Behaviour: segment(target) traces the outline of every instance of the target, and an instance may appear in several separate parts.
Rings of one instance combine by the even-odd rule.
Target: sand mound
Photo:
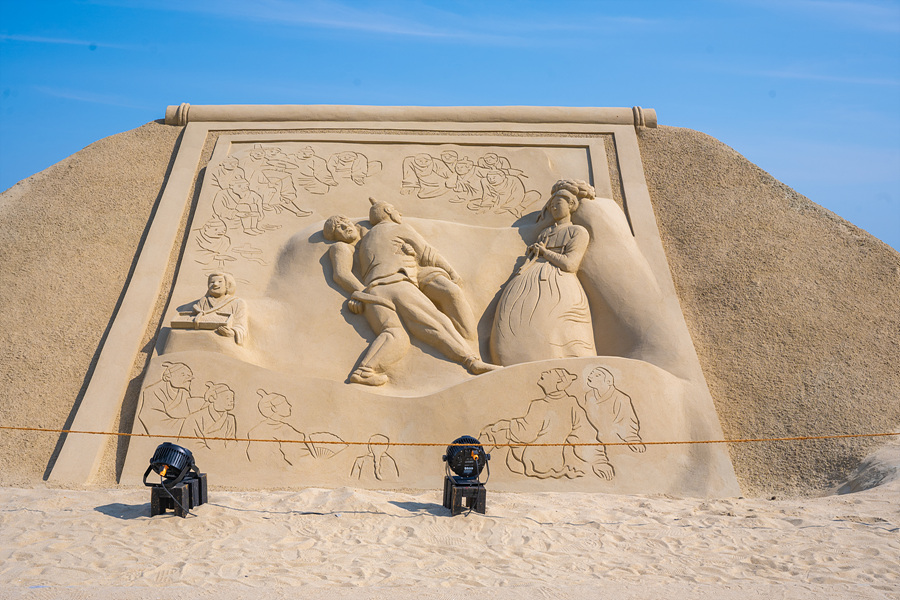
[[[887,486],[854,495],[798,500],[668,498],[580,493],[488,493],[487,515],[473,513],[450,517],[437,490],[412,492],[309,488],[299,491],[249,492],[211,492],[209,503],[195,508],[196,517],[149,516],[149,492],[141,489],[80,490],[0,488],[0,577],[12,598],[72,598],[135,599],[175,597],[225,598],[464,599],[480,596],[501,600],[528,598],[580,599],[609,598],[737,599],[767,597],[776,589],[780,598],[895,598],[900,582],[896,567],[899,481]]]
[[[681,302],[727,437],[732,438],[894,431],[900,426],[900,294],[900,254],[786,187],[726,146],[699,132],[666,127],[641,132],[639,138],[649,189]],[[0,194],[0,307],[0,425],[54,428],[67,426],[112,318],[170,164],[181,128],[152,123],[102,140]],[[842,481],[881,440],[736,444],[730,451],[745,494],[815,494]],[[15,469],[0,469],[0,485],[30,486],[42,480],[58,440],[54,434],[1,431],[0,452],[18,457]],[[113,468],[107,467],[99,484],[113,485]]]
[[[791,190],[717,140],[692,130],[665,127],[657,130],[642,130],[639,138],[648,184],[676,288],[725,433],[728,439],[898,431],[900,418],[900,254],[877,239]],[[779,442],[731,445],[731,458],[745,494],[806,493],[836,485],[873,448],[890,438],[829,441]]]

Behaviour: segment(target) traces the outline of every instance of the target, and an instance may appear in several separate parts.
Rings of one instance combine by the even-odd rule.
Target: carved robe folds
[[[491,339],[491,348],[495,362],[506,365],[545,359],[590,356],[596,354],[589,304],[585,293],[577,277],[576,272],[590,240],[587,230],[581,226],[569,224],[565,226],[545,229],[538,238],[551,251],[559,255],[567,268],[557,267],[542,257],[528,260],[505,287],[498,303]]]

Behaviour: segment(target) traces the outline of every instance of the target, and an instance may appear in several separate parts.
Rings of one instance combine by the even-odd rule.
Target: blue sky
[[[900,1],[763,0],[531,2],[527,1],[377,2],[260,0],[176,1],[73,0],[69,2],[0,0],[0,191],[103,137],[161,118],[169,104],[306,104],[640,106],[656,108],[661,124],[696,129],[718,138],[789,186],[895,247],[900,249]]]

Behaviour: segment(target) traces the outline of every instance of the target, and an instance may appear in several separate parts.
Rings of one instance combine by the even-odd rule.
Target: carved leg
[[[456,329],[466,340],[473,341],[477,339],[477,323],[468,301],[460,287],[445,276],[439,276],[422,285],[422,291],[451,321]]]

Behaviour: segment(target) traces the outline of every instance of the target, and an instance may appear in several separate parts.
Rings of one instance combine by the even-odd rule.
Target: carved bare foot
[[[615,472],[614,468],[611,464],[607,463],[601,464],[595,464],[592,468],[596,475],[602,479],[611,480],[615,476]]]
[[[476,375],[500,369],[502,367],[498,365],[493,365],[485,362],[475,356],[471,356],[465,360],[464,365],[469,372]]]
[[[641,453],[645,452],[646,448],[647,447],[643,444],[629,444],[629,449],[634,452]]]
[[[374,386],[378,386],[386,384],[389,379],[384,373],[377,372],[368,367],[361,367],[357,369],[350,375],[349,380],[352,383]]]

